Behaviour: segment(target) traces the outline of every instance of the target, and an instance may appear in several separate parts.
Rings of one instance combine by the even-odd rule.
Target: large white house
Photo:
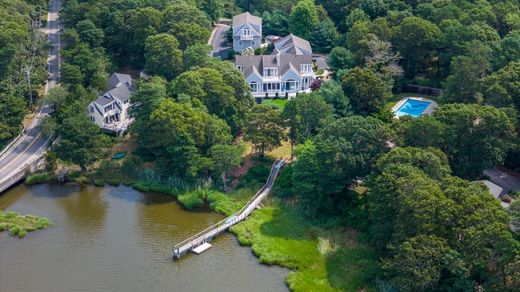
[[[129,109],[132,105],[130,99],[131,95],[134,90],[132,79],[130,75],[125,74],[113,73],[108,82],[109,86],[109,90],[100,96],[94,101],[90,103],[88,109],[91,120],[97,124],[101,128],[109,131],[120,132],[124,132],[134,120],[129,114]]]
[[[250,86],[252,95],[258,99],[262,98],[281,97],[294,97],[298,93],[311,91],[311,85],[316,76],[313,70],[312,49],[310,43],[306,40],[292,34],[288,35],[273,42],[274,48],[271,55],[237,55],[235,58],[235,67],[242,72],[247,82]],[[233,33],[234,39],[233,46],[235,51],[241,52],[246,47],[240,46],[246,44],[246,46],[256,48],[259,44],[257,40],[261,40],[262,24],[262,18],[252,16],[247,12],[233,17]],[[250,29],[252,27],[252,39],[254,46],[250,43],[245,43],[241,40],[244,35],[241,31]],[[247,35],[249,38],[249,31]]]
[[[310,92],[312,82],[315,76],[312,65],[312,56],[281,53],[274,55],[236,56],[235,67],[242,72],[247,82],[250,86],[253,97],[294,97],[297,93],[304,92]]]

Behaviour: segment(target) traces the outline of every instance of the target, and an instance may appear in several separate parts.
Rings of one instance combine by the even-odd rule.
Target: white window
[[[280,90],[280,83],[264,83],[263,86],[264,91],[267,92],[275,92]]]
[[[237,65],[236,68],[237,69],[241,71],[242,73],[243,71],[243,65]]]
[[[312,65],[310,64],[301,64],[301,69],[300,67],[301,72],[308,73],[312,72]]]
[[[252,41],[251,44],[252,47],[256,46],[255,45],[255,41]]]
[[[243,42],[241,41],[239,41],[238,44],[239,47],[242,47],[243,46]]]
[[[265,77],[274,77],[278,75],[278,69],[276,68],[264,68],[264,72],[263,72]]]
[[[92,106],[90,106],[89,109],[92,114],[94,111],[94,107]]]
[[[91,121],[95,122],[95,118],[92,116],[90,117]]]
[[[245,28],[244,30],[243,28],[243,36],[251,36],[251,30],[249,28]]]
[[[310,87],[311,82],[311,78],[303,78],[302,83],[302,89],[306,89]]]
[[[251,82],[250,86],[251,88],[251,92],[255,93],[258,92],[259,86],[258,88],[258,83],[256,81],[252,81],[254,82]]]

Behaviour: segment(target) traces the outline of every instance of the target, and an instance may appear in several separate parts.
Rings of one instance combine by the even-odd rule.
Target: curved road
[[[50,109],[47,105],[43,105],[30,126],[25,130],[25,134],[17,139],[15,143],[6,151],[0,157],[0,193],[16,182],[12,178],[19,170],[25,167],[28,163],[48,148],[49,141],[41,135],[39,128],[41,121],[48,113]],[[50,43],[50,47],[48,59],[48,65],[49,79],[45,86],[45,94],[50,89],[56,86],[59,78],[59,70],[61,62],[59,58],[60,44],[60,32],[58,16],[60,5],[60,0],[50,0],[47,27],[41,31],[47,34]]]

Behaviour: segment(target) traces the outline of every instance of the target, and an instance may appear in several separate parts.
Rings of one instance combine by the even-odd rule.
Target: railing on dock
[[[245,219],[261,202],[270,192],[273,186],[278,173],[285,163],[285,160],[276,160],[272,167],[266,183],[264,185],[244,206],[241,210],[221,221],[190,237],[175,245],[173,249],[175,259],[178,259],[190,251],[202,244],[211,240],[221,233],[225,232],[228,228]]]

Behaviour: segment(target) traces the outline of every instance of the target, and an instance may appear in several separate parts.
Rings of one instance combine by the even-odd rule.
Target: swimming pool
[[[405,115],[408,115],[414,117],[418,117],[430,106],[431,102],[427,101],[424,101],[408,98],[399,108],[395,113],[397,117]]]

